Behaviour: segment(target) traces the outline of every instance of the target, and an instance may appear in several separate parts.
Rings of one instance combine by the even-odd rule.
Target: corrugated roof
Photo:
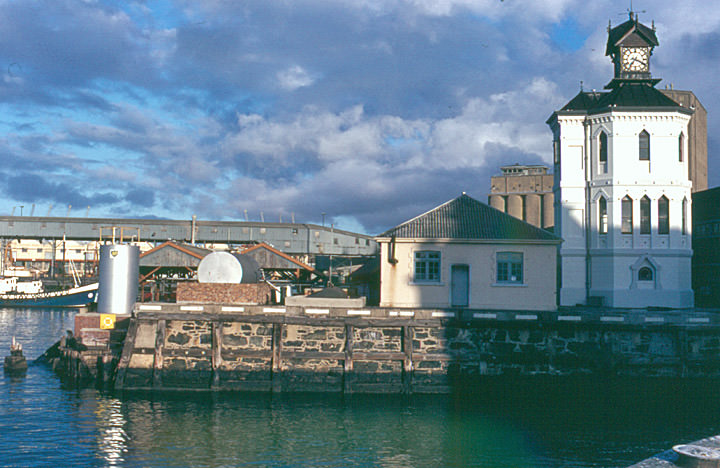
[[[461,196],[445,203],[423,214],[385,232],[378,237],[449,239],[542,241],[557,242],[561,240],[549,232],[534,226],[489,206],[470,197],[463,193]]]

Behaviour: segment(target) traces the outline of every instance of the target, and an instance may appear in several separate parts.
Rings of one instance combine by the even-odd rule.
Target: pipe
[[[592,176],[592,150],[590,146],[592,141],[588,127],[589,123],[587,117],[584,122],[585,144],[585,152],[584,156],[585,168],[585,177],[586,189],[585,200],[586,204],[585,211],[586,263],[585,267],[586,271],[585,285],[586,293],[586,306],[590,297],[591,283],[591,263],[590,248],[591,246],[590,237],[592,233],[591,226],[591,219],[592,221],[591,210],[592,205],[590,181]]]
[[[191,228],[191,245],[195,245],[196,222],[197,219],[196,215],[192,215]]]

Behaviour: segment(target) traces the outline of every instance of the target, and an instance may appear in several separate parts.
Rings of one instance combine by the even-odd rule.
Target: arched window
[[[633,231],[633,200],[629,196],[625,196],[622,200],[621,205],[621,214],[622,218],[621,227],[621,232],[624,234],[631,234]]]
[[[651,234],[651,204],[650,199],[645,195],[640,201],[640,234]]]
[[[663,195],[658,201],[658,234],[669,234],[669,200]]]
[[[679,162],[683,162],[684,160],[684,154],[685,138],[684,133],[681,132],[678,139],[679,153]]]
[[[688,202],[687,198],[684,198],[682,202],[682,234],[685,235],[687,234],[687,208]]]
[[[607,173],[608,144],[607,135],[604,131],[599,134],[599,169],[600,173]]]
[[[644,129],[639,135],[639,160],[643,160],[648,161],[650,160],[650,137],[649,133]]]
[[[598,226],[600,234],[607,234],[607,228],[608,230],[607,221],[607,202],[604,197],[600,197],[598,201],[598,206],[599,222]]]
[[[640,268],[638,272],[638,281],[653,281],[653,270],[649,267],[645,266],[641,268]]]

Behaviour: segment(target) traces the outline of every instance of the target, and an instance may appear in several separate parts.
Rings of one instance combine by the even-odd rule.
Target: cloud
[[[38,0],[33,2],[0,2],[0,18],[7,27],[0,39],[0,159],[0,183],[5,189],[0,205],[5,211],[20,202],[91,205],[97,215],[140,215],[188,219],[193,213],[205,219],[244,219],[246,209],[250,218],[289,219],[293,212],[298,222],[320,222],[323,211],[329,219],[375,234],[466,191],[482,201],[489,190],[489,177],[507,163],[549,163],[551,137],[544,120],[579,91],[581,80],[585,89],[602,88],[612,77],[612,65],[604,53],[608,18],[616,25],[625,20],[624,8],[608,0],[588,3],[577,0],[339,0],[300,0],[293,2],[229,2],[222,0],[163,2],[87,2]],[[682,3],[658,0],[640,20],[655,21],[661,45],[653,55],[653,73],[680,88],[694,90],[710,113],[709,134],[719,130],[712,116],[720,101],[714,81],[719,63],[716,50],[720,35],[720,8],[695,0]],[[711,179],[719,141],[711,137],[709,145]]]
[[[311,86],[315,81],[308,72],[299,66],[296,65],[277,73],[277,77],[281,88],[291,91],[304,87]]]

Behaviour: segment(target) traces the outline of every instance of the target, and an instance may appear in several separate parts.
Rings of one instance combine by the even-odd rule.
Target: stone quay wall
[[[115,380],[116,390],[300,391],[352,392],[446,393],[492,375],[589,375],[665,377],[720,377],[720,315],[699,311],[632,312],[628,311],[577,310],[546,313],[387,309],[383,308],[351,309],[314,309],[300,307],[138,303],[126,337]]]

